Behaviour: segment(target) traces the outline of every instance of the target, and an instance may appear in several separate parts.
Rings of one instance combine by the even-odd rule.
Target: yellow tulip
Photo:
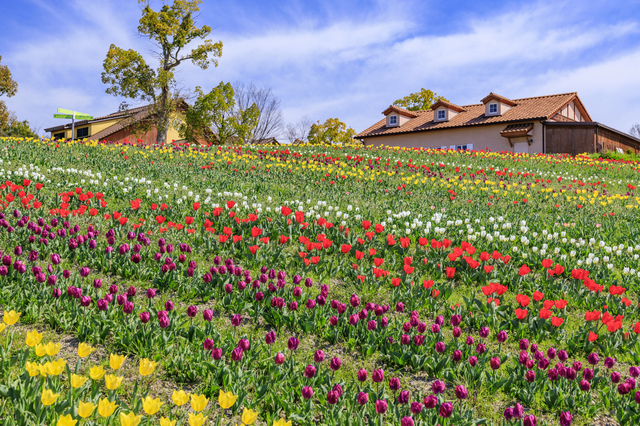
[[[279,419],[276,421],[274,421],[273,426],[292,426],[292,422],[290,421],[285,421],[285,419]]]
[[[177,421],[175,420],[173,420],[173,421],[167,418],[163,417],[160,420],[160,426],[175,426],[175,425]]]
[[[218,402],[223,409],[227,409],[234,405],[238,397],[231,392],[224,392],[220,390]]]
[[[80,401],[79,404],[78,409],[78,413],[82,418],[86,418],[90,417],[93,413],[96,407],[96,405],[90,402],[84,402]]]
[[[202,426],[207,418],[208,417],[203,417],[203,416],[202,412],[197,415],[192,414],[194,413],[189,413],[188,416],[188,422],[190,426]]]
[[[94,366],[90,368],[90,374],[89,374],[91,378],[92,379],[96,381],[100,380],[104,376],[106,372],[102,366]]]
[[[46,363],[46,372],[48,375],[57,376],[61,374],[64,370],[66,365],[66,361],[63,359],[58,359],[58,360],[51,362]]]
[[[147,396],[143,401],[143,408],[144,410],[149,416],[153,415],[158,412],[160,408],[163,404],[159,398],[154,399],[149,396]]]
[[[176,406],[181,406],[183,405],[189,401],[189,394],[185,393],[183,389],[179,391],[174,391],[172,395],[172,400]]]
[[[3,322],[1,323],[0,324],[0,333],[4,331],[6,329],[7,325]]]
[[[4,313],[3,318],[4,323],[10,326],[16,323],[19,319],[21,315],[21,313],[17,313],[13,310]]]
[[[54,344],[53,342],[49,342],[45,347],[46,351],[46,355],[53,356],[57,355],[61,348],[61,344],[60,343]]]
[[[243,410],[242,418],[242,422],[246,425],[250,425],[256,421],[258,416],[258,412],[252,410],[245,407]]]
[[[118,406],[115,402],[111,402],[106,398],[99,400],[98,408],[98,412],[101,417],[108,417],[112,415]]]
[[[30,347],[34,347],[40,343],[43,337],[42,333],[39,333],[35,330],[31,330],[33,331],[27,332],[26,340],[26,344]]]
[[[47,406],[52,405],[56,401],[60,394],[55,394],[49,389],[43,389],[43,391],[41,397],[41,401],[43,405]]]
[[[78,349],[78,355],[80,358],[84,358],[90,355],[95,349],[83,342],[79,344]]]
[[[197,412],[203,411],[209,401],[210,400],[204,396],[206,395],[198,395],[192,394],[191,396],[191,400],[190,404],[192,409]]]
[[[157,362],[151,361],[149,359],[145,358],[140,360],[139,371],[139,373],[143,376],[147,376],[153,373],[154,370],[157,365]]]
[[[108,390],[116,390],[121,385],[123,378],[122,376],[116,376],[112,374],[110,374],[105,376],[105,383]]]
[[[72,388],[78,388],[84,385],[84,384],[88,379],[85,377],[74,374],[71,374],[70,380]]]
[[[132,411],[131,413],[125,415],[122,411],[120,414],[120,418],[121,426],[138,426],[140,423],[142,418],[141,414],[136,416]]]
[[[25,367],[31,378],[40,374],[40,370],[38,365],[27,361],[25,364]]]
[[[45,364],[41,364],[37,365],[37,369],[38,368],[41,375],[41,376],[46,377],[47,377],[51,362],[46,362]]]
[[[35,346],[35,353],[38,357],[42,357],[46,355],[46,348],[44,345],[40,344],[39,344]]]
[[[117,370],[121,368],[125,360],[126,360],[126,356],[122,356],[114,354],[110,354],[110,366],[113,370]]]
[[[67,416],[60,416],[56,424],[56,426],[75,426],[78,420],[74,420],[70,414],[65,415]]]

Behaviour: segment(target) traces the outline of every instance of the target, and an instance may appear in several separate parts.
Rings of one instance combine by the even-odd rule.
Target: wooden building
[[[153,124],[150,105],[116,112],[89,120],[76,121],[74,139],[86,139],[121,143],[126,141],[130,142],[141,141],[148,144],[157,143],[157,130]],[[71,139],[72,123],[65,124],[45,129],[45,132],[50,132],[52,139]],[[181,139],[178,131],[170,124],[166,139],[167,143]],[[184,102],[179,106],[179,110],[185,110],[189,106]],[[206,139],[197,141],[202,145],[209,144]]]
[[[517,99],[509,99],[492,92],[477,104],[461,106],[446,101],[438,101],[427,110],[410,111],[392,105],[383,111],[384,118],[355,136],[366,145],[441,149],[507,151],[518,153],[565,153],[576,154],[618,150],[639,152],[640,139],[593,121],[576,93],[569,93]]]

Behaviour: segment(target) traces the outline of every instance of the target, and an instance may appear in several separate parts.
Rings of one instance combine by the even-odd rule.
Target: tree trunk
[[[165,143],[168,131],[170,117],[169,111],[167,111],[168,107],[167,103],[168,99],[168,88],[163,86],[162,91],[161,98],[159,107],[157,111],[156,127],[157,131],[157,143]]]

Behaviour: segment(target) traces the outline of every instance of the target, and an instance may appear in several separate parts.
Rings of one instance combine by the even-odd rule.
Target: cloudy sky
[[[281,100],[286,122],[297,122],[303,115],[319,121],[336,116],[359,132],[380,119],[382,111],[394,100],[425,87],[460,105],[476,103],[491,91],[512,99],[556,93],[577,92],[594,120],[624,131],[640,120],[640,0],[626,1],[465,1],[396,0],[386,1],[345,0],[254,0],[220,1],[204,0],[198,22],[213,27],[212,38],[225,44],[218,67],[203,71],[189,63],[182,66],[178,76],[185,87],[201,86],[208,91],[222,81],[241,81],[271,88]],[[5,100],[21,119],[27,119],[43,133],[42,129],[63,123],[51,117],[57,107],[72,109],[98,116],[113,112],[124,99],[105,94],[101,79],[102,63],[110,44],[135,49],[151,59],[152,44],[135,33],[142,9],[136,0],[24,0],[0,2],[0,53],[20,87],[17,96]],[[156,10],[162,1],[152,0]]]

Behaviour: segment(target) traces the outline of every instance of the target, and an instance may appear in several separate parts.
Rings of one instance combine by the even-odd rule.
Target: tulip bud
[[[285,359],[285,357],[283,353],[279,353],[275,356],[274,360],[275,364],[280,365],[284,363]]]

